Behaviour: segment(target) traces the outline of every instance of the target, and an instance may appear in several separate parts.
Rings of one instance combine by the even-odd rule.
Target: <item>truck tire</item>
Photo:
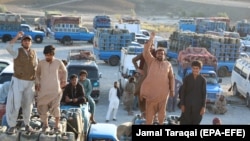
[[[65,45],[72,45],[73,43],[73,42],[69,36],[64,36],[62,40],[62,43]]]
[[[6,43],[7,42],[11,40],[11,38],[12,40],[11,35],[4,35],[2,38],[2,42]]]
[[[93,44],[93,39],[94,41],[93,37],[92,39],[87,42]]]
[[[233,94],[234,96],[238,96],[239,94],[236,84],[234,84],[233,87]]]
[[[228,70],[226,67],[220,67],[218,70],[218,75],[219,77],[223,77],[227,76]]]
[[[111,56],[109,59],[109,64],[112,66],[117,66],[119,63],[119,57],[117,56]]]
[[[38,36],[35,36],[34,41],[37,43],[42,43],[43,39],[44,38],[40,35],[36,35]]]

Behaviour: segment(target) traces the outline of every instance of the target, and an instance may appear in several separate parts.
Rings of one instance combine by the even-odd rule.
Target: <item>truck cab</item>
[[[85,70],[89,73],[88,74],[87,78],[90,79],[92,86],[92,90],[91,97],[96,101],[94,102],[98,102],[100,97],[100,78],[102,77],[98,66],[95,61],[95,58],[92,52],[87,50],[71,50],[68,57],[68,63],[67,67],[68,75],[69,76],[73,74],[77,74],[78,75],[81,70]]]
[[[223,90],[220,85],[219,83],[223,82],[222,81],[222,79],[217,77],[217,76],[216,72],[212,70],[206,69],[202,68],[204,69],[201,69],[200,74],[205,77],[206,81],[206,87],[207,97],[206,102],[210,103],[214,103],[219,96],[223,94]],[[191,73],[192,73],[192,72],[191,68],[187,70],[185,75],[184,77]],[[202,66],[205,67],[207,66]]]
[[[219,83],[223,82],[222,81],[222,79],[218,78],[216,71],[216,69],[218,65],[216,57],[209,53],[206,49],[207,48],[197,47],[189,47],[185,49],[180,51],[178,55],[178,74],[181,78],[182,81],[188,74],[192,73],[191,63],[195,60],[200,60],[203,64],[203,65],[200,71],[200,74],[204,76],[206,80],[206,87],[207,97],[206,101],[209,103],[214,103],[218,97],[219,96],[224,93]]]
[[[21,29],[26,35],[30,35],[35,42],[38,43],[42,43],[43,40],[45,36],[45,33],[41,31],[35,30],[34,30],[27,24],[21,24]]]

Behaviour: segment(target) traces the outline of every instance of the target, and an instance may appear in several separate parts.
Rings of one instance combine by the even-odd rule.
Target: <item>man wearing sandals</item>
[[[46,58],[40,61],[39,61],[36,74],[36,91],[38,92],[37,99],[37,109],[41,119],[43,123],[43,131],[48,131],[48,118],[49,114],[55,117],[55,124],[54,131],[56,132],[60,132],[59,128],[60,112],[60,103],[62,95],[62,88],[64,88],[66,84],[67,76],[67,71],[65,66],[61,60],[57,59],[54,57],[55,53],[55,49],[52,45],[48,45],[47,47],[46,45],[43,52]]]
[[[34,92],[34,87],[35,73],[37,65],[37,57],[36,53],[32,48],[31,50],[32,41],[32,37],[28,35],[23,35],[25,34],[21,31],[17,33],[17,35],[7,44],[6,48],[9,53],[13,58],[14,66],[14,72],[10,85],[10,89],[9,89],[7,102],[6,109],[6,114],[7,122],[10,128],[8,128],[7,133],[11,134],[16,132],[16,120],[17,120],[20,107],[22,108],[23,112],[24,122],[26,131],[30,131],[34,130],[29,126],[31,112],[33,107],[34,97],[35,93]],[[21,46],[23,46],[16,49],[14,48],[14,44],[20,37],[21,39]]]

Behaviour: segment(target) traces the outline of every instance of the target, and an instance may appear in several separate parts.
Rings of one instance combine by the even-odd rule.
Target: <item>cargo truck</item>
[[[116,66],[119,64],[121,56],[121,51],[122,47],[126,47],[130,45],[135,38],[135,34],[133,33],[129,33],[128,30],[122,29],[102,28],[98,28],[100,29],[97,29],[94,39],[94,46],[93,48],[95,56],[100,60],[102,60],[112,66]]]
[[[73,44],[73,41],[86,41],[90,43],[93,43],[94,35],[94,33],[89,31],[87,28],[82,26],[82,18],[79,16],[52,16],[52,25],[51,29],[53,33],[54,31],[54,39],[65,45],[69,45]]]
[[[217,65],[217,61],[216,57],[209,53],[206,49],[207,48],[199,47],[189,47],[185,49],[180,51],[178,55],[178,74],[181,78],[182,79],[189,74],[192,73],[191,63],[195,60],[200,60],[203,64],[203,66],[200,72],[200,74],[204,76],[206,80],[206,87],[207,97],[206,101],[212,103],[214,103],[217,98],[222,94],[223,94],[223,91],[219,83],[223,82],[222,81],[222,79],[217,77],[216,70]]]
[[[30,35],[35,42],[38,43],[42,43],[43,40],[45,36],[45,33],[41,31],[35,30],[32,29],[30,25],[26,24],[23,23],[23,19],[20,15],[16,14],[9,14],[3,13],[5,14],[0,14],[0,38],[4,43],[9,41],[15,37],[19,31],[23,31],[25,35]]]
[[[180,51],[190,46],[195,47],[199,47],[201,46],[206,48],[210,53],[216,57],[218,62],[218,66],[216,71],[219,77],[224,77],[229,75],[232,71],[235,61],[239,58],[240,52],[241,43],[239,38],[234,38],[222,37],[204,34],[200,34],[188,32],[175,32],[170,36],[169,41],[170,41],[169,48],[167,54],[168,61],[169,60],[177,60],[179,51]]]

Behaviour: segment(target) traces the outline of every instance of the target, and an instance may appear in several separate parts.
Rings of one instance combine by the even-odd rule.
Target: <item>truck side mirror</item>
[[[218,80],[218,83],[222,83],[222,79],[220,77]]]
[[[102,78],[102,73],[99,73],[99,78]]]

